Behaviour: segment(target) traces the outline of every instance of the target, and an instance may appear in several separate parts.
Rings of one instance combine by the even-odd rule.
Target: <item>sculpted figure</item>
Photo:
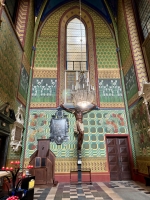
[[[0,106],[0,112],[7,116],[8,117],[9,117],[14,120],[16,120],[14,110],[10,109],[10,105],[7,101],[6,103]]]
[[[83,114],[88,112],[92,110],[92,109],[96,107],[97,106],[93,104],[93,105],[90,109],[86,110],[85,111],[78,107],[73,109],[66,108],[62,103],[60,106],[61,107],[67,111],[73,114],[74,114],[74,115],[76,119],[75,127],[74,128],[74,132],[78,134],[78,142],[77,149],[80,150],[81,150],[82,142],[83,144],[84,132],[83,118]]]

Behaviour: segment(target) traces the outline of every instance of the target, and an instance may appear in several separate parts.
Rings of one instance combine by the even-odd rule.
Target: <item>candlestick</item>
[[[78,80],[78,71],[76,71],[76,80]]]

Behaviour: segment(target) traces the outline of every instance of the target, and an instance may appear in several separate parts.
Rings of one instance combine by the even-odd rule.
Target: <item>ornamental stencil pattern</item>
[[[84,139],[82,151],[82,157],[88,158],[89,157],[106,157],[105,134],[128,134],[128,130],[127,125],[125,111],[123,110],[94,110],[89,113],[85,114],[83,120],[84,126]],[[56,110],[38,110],[34,109],[30,110],[29,123],[27,136],[26,149],[26,153],[25,158],[29,158],[36,149],[37,143],[37,139],[48,139],[50,136],[50,127],[49,129],[50,124],[51,116],[55,114]],[[53,151],[57,158],[71,158],[77,157],[77,138],[74,134],[74,129],[75,117],[71,114],[64,111],[68,117],[69,121],[69,131],[68,135],[69,137],[69,141],[65,142],[61,145],[57,145],[51,142],[50,145],[50,149]]]
[[[99,79],[99,90],[100,98],[100,102],[123,102],[122,88],[121,86],[120,79]]]
[[[2,22],[0,32],[0,81],[0,92],[1,96],[0,100],[0,104],[9,101],[9,102],[13,108],[16,108],[16,99],[18,87],[21,64],[22,54],[23,53],[21,47],[12,27],[6,14],[4,10],[2,12]]]
[[[136,76],[134,68],[134,66],[132,66],[129,70],[127,74],[125,76],[125,84],[127,96],[128,102],[138,91]]]
[[[46,79],[38,78],[39,79],[35,78],[34,78],[32,82],[32,96],[31,101],[34,102],[56,102],[56,94],[57,80],[53,78],[44,78]]]
[[[23,64],[22,63],[21,70],[21,75],[19,88],[19,92],[25,100],[26,102],[28,89],[29,76]]]
[[[143,99],[139,101],[131,108],[130,109],[130,114],[132,129],[135,146],[136,156],[140,156],[143,158],[140,160],[143,160],[145,156],[148,156],[150,159],[150,126],[149,122],[147,109],[145,104],[143,104]]]

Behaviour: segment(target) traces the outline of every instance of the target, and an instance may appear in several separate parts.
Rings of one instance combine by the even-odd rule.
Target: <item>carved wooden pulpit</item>
[[[47,185],[48,184],[54,184],[55,180],[54,182],[55,163],[55,156],[53,152],[49,149],[50,147],[50,140],[48,139],[39,139],[38,142],[37,150],[31,155],[29,165],[33,165],[33,169],[30,169],[30,174],[34,176],[35,176],[35,184],[43,184]]]

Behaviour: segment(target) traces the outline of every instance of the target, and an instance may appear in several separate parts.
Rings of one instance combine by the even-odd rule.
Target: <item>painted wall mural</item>
[[[99,79],[99,90],[100,98],[100,102],[123,102],[122,88],[121,86],[120,79]]]
[[[29,80],[29,76],[23,64],[22,63],[21,70],[21,75],[20,80],[19,91],[21,95],[22,95],[25,100],[27,99],[28,85]]]
[[[41,78],[34,78],[32,82],[32,96],[31,101],[34,102],[56,102],[56,94],[57,80],[54,78],[49,78],[51,79],[47,78],[43,79]]]
[[[85,132],[82,153],[82,157],[106,157],[105,134],[128,134],[128,130],[127,125],[125,111],[123,110],[95,110],[88,113],[84,115],[84,130]],[[55,114],[56,110],[40,110],[32,109],[30,111],[29,126],[27,136],[26,150],[26,154],[25,158],[29,158],[36,149],[37,143],[37,139],[41,138],[46,139],[50,137],[50,127],[49,129],[50,124],[51,116]],[[74,129],[75,117],[71,113],[65,112],[68,117],[69,121],[69,131],[68,135],[69,137],[69,141],[65,142],[61,145],[57,145],[51,142],[50,144],[50,148],[55,154],[57,158],[72,158],[77,157],[77,139],[75,134],[74,136]]]
[[[132,128],[134,141],[135,144],[136,156],[150,156],[150,125],[148,119],[148,115],[147,111],[146,106],[143,102],[143,100],[140,100],[139,102],[130,109],[130,115]]]
[[[125,77],[125,83],[127,96],[128,102],[138,91],[136,76],[134,68],[134,66],[132,66],[129,70]]]

